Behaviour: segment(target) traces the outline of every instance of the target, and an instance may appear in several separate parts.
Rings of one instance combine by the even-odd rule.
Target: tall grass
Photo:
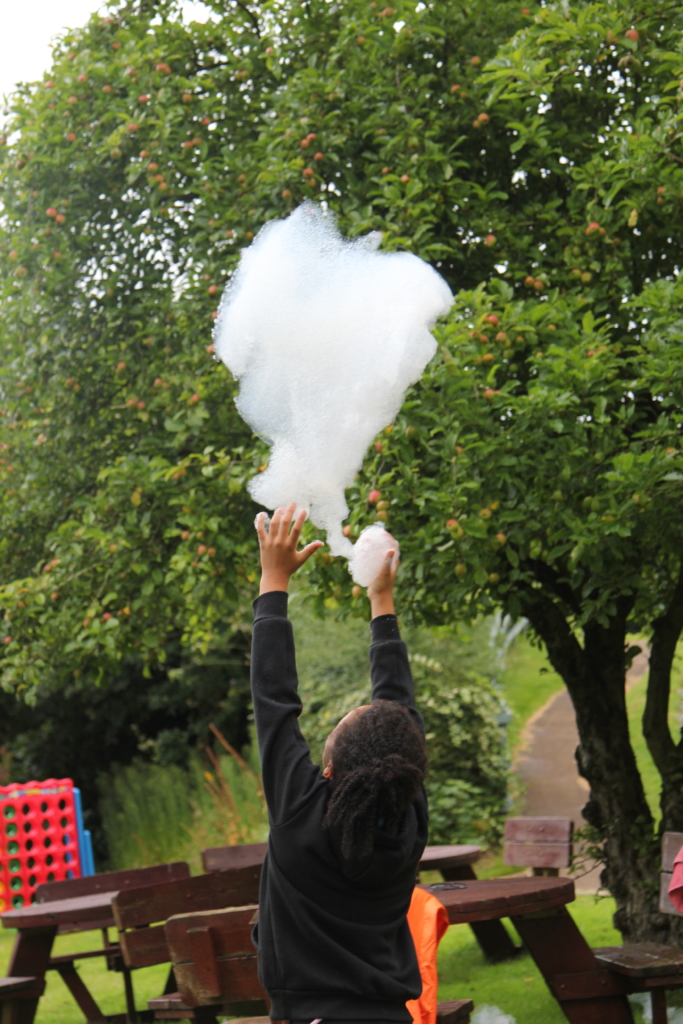
[[[254,744],[241,756],[218,734],[227,752],[218,756],[207,748],[206,758],[195,753],[186,770],[176,766],[163,766],[139,760],[125,767],[116,769],[99,779],[100,809],[109,852],[106,868],[112,870],[186,860],[195,873],[201,871],[201,850],[206,847],[262,841],[267,838],[268,822],[256,749]]]

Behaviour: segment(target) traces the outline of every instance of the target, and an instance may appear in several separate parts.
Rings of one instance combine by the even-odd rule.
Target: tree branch
[[[257,17],[242,0],[235,0],[236,4],[245,12],[253,24],[257,37],[260,38],[261,36],[259,22]]]
[[[571,690],[571,681],[578,682],[583,675],[583,666],[584,652],[576,637],[571,630],[566,618],[557,604],[539,591],[529,587],[525,590],[524,613],[529,619],[536,632],[545,643],[551,664]]]
[[[676,753],[676,745],[669,730],[668,717],[672,665],[677,643],[683,628],[683,560],[673,594],[666,612],[653,622],[653,633],[650,660],[650,668],[646,703],[643,719],[643,731],[648,747],[660,774],[665,774],[668,763]]]
[[[580,613],[580,603],[575,594],[568,583],[562,581],[558,573],[546,563],[538,559],[526,559],[526,563],[541,584],[550,589],[576,614]]]

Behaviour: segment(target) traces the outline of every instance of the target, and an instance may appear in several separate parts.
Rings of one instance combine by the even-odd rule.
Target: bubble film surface
[[[271,510],[291,502],[307,509],[314,525],[326,531],[331,554],[350,557],[354,547],[342,533],[342,521],[349,515],[344,493],[361,466],[365,452],[376,435],[396,418],[407,387],[418,379],[437,346],[428,328],[451,307],[452,295],[446,282],[426,263],[412,254],[376,252],[382,236],[377,232],[349,241],[340,235],[333,216],[308,200],[286,219],[267,224],[246,251],[222,298],[214,336],[216,352],[240,383],[237,406],[245,421],[272,447],[268,468],[251,481],[248,489],[256,502]]]

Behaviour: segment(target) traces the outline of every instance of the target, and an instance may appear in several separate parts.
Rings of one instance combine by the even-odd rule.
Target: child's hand
[[[379,615],[388,614],[395,614],[393,595],[393,590],[399,565],[399,559],[397,549],[390,548],[386,552],[382,567],[378,575],[368,588],[367,592],[371,602],[371,613],[373,618]]]
[[[305,510],[301,510],[290,532],[290,527],[296,506],[294,503],[286,508],[278,508],[274,513],[267,533],[265,529],[265,512],[257,515],[256,526],[259,540],[262,572],[259,594],[263,594],[272,591],[287,591],[290,578],[324,542],[315,540],[300,551],[296,550],[306,515]]]

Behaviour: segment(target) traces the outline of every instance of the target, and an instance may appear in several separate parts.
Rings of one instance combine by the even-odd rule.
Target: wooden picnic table
[[[445,881],[469,881],[477,878],[473,865],[479,860],[482,854],[481,847],[474,845],[436,845],[426,847],[419,865],[420,871],[439,870]],[[515,958],[521,952],[521,948],[516,947],[499,919],[469,921],[476,939],[486,958],[491,962],[499,962]]]
[[[450,924],[467,923],[471,925],[508,918],[512,921],[545,981],[571,1024],[634,1024],[623,981],[619,976],[600,965],[566,908],[566,904],[575,900],[574,882],[566,878],[514,876],[487,880],[451,881],[423,887],[435,895],[447,909]]]
[[[114,891],[32,904],[6,912],[0,917],[3,927],[18,929],[7,975],[11,977],[31,976],[40,979],[44,978],[50,964],[54,965],[59,958],[51,957],[54,940],[60,928],[67,931],[115,927],[111,904],[118,891]],[[127,1014],[106,1016],[101,1013],[93,997],[73,965],[71,969],[61,974],[76,1001],[88,1020],[106,1020],[113,1024],[125,1024]],[[38,1004],[38,998],[22,1002],[16,1024],[33,1024]],[[101,949],[80,956],[102,956]]]

